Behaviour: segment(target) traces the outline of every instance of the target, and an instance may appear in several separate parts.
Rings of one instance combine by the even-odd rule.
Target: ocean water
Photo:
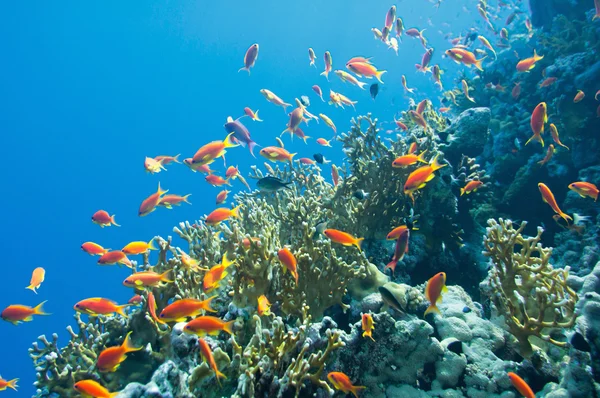
[[[0,65],[0,127],[4,162],[1,200],[3,236],[0,242],[3,272],[0,307],[16,304],[36,305],[47,299],[45,308],[50,314],[16,326],[3,321],[0,325],[0,374],[6,379],[19,378],[19,392],[3,391],[6,396],[34,396],[35,371],[27,350],[39,335],[58,333],[60,345],[67,343],[66,326],[73,323],[73,304],[88,297],[105,297],[124,304],[134,293],[121,283],[130,273],[126,267],[100,266],[79,247],[88,240],[116,250],[133,240],[147,241],[156,235],[173,235],[172,227],[183,220],[198,220],[215,208],[214,198],[220,189],[206,184],[204,174],[191,172],[184,164],[170,164],[167,171],[152,175],[143,170],[144,157],[181,154],[181,159],[192,156],[201,145],[226,137],[223,125],[228,117],[241,117],[246,106],[258,111],[263,123],[242,119],[259,146],[277,145],[275,138],[285,129],[288,117],[281,108],[267,102],[258,90],[267,88],[288,102],[304,94],[310,98],[312,114],[325,113],[335,122],[339,133],[349,130],[351,117],[370,113],[384,123],[382,135],[394,139],[392,120],[411,105],[400,83],[400,75],[406,75],[409,87],[416,87],[415,102],[430,98],[438,109],[440,92],[429,75],[416,72],[414,64],[420,63],[424,50],[419,40],[404,36],[397,55],[382,42],[374,39],[370,29],[383,26],[385,15],[392,3],[381,1],[338,0],[325,2],[235,1],[65,2],[5,3],[0,6],[0,29],[3,59]],[[431,64],[441,64],[445,89],[458,88],[463,75],[473,78],[476,72],[441,56],[451,46],[445,36],[458,37],[472,28],[487,32],[473,0],[444,0],[438,9],[427,0],[405,0],[395,3],[406,28],[426,29],[425,35],[435,51]],[[332,72],[327,80],[322,76],[324,51],[331,51],[334,70],[341,69],[352,56],[372,57],[378,68],[387,70],[375,101],[368,92],[343,82]],[[319,147],[313,139],[334,136],[323,122],[302,129],[312,138],[306,146],[301,140],[283,136],[285,148],[303,158],[320,152],[339,165],[345,160],[338,142],[331,148]],[[170,193],[191,194],[190,203],[170,210],[161,208],[144,218],[136,215],[141,201],[156,191],[158,183]],[[237,165],[244,176],[252,165],[261,165],[266,159],[251,157],[246,147],[227,150],[226,165]],[[358,101],[355,108],[339,109],[322,102],[310,88],[318,83],[327,101],[330,88]],[[100,228],[89,219],[99,208],[114,214],[121,227]],[[258,60],[250,75],[242,70],[244,53],[253,42],[260,45]],[[46,277],[37,294],[25,289],[34,267],[45,267]],[[311,46],[317,54],[317,68],[309,66],[307,50]],[[210,166],[224,176],[225,168],[220,158]],[[497,14],[504,20],[509,12],[500,8]],[[234,180],[233,192],[245,189]],[[528,14],[528,4],[522,1],[521,10]],[[589,98],[600,87],[589,88]],[[322,173],[331,182],[327,166]],[[495,10],[499,2],[490,0]],[[232,193],[226,204],[233,204]]]

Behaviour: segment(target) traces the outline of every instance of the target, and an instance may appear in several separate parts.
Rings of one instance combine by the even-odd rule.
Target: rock
[[[445,132],[449,134],[448,139],[449,143],[443,146],[442,151],[447,159],[453,163],[458,162],[463,154],[472,157],[480,155],[483,151],[489,135],[488,129],[491,118],[490,108],[471,108],[461,113],[454,122]]]

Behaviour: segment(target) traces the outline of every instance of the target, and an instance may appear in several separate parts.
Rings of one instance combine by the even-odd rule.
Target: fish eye
[[[164,318],[165,316],[165,315],[161,313],[160,315],[159,313],[159,316],[160,318]]]
[[[77,308],[81,308],[81,305],[80,304],[76,304],[75,307]]]

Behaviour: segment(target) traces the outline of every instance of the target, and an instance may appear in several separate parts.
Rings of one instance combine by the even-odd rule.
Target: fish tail
[[[19,378],[16,378],[9,381],[8,380],[6,387],[9,388],[13,389],[13,390],[17,391],[18,386],[17,383],[19,380]]]
[[[254,120],[258,122],[262,122],[263,120],[259,118],[258,114],[259,110],[257,110],[254,114]]]
[[[537,61],[538,61],[544,58],[544,56],[539,56],[536,51],[536,49],[534,49],[534,54],[533,58]]]
[[[424,156],[427,152],[427,150],[424,150],[422,153],[417,156],[417,160],[423,163],[428,163],[424,158]]]
[[[357,398],[358,398],[358,392],[362,391],[362,390],[366,389],[366,386],[353,386],[350,391],[351,391],[353,395]]]
[[[112,224],[113,225],[119,227],[120,227],[120,225],[116,223],[115,219],[115,215],[112,215],[110,219],[110,220]]]
[[[382,80],[381,81],[381,76],[388,71],[384,70],[380,70],[382,71],[377,71],[375,72],[375,76],[380,83],[383,84],[384,84]]]
[[[39,315],[50,315],[50,313],[46,313],[43,308],[43,306],[47,301],[48,300],[44,301],[35,307],[34,306],[33,312],[34,314]]]
[[[163,282],[170,283],[174,282],[173,280],[169,279],[170,275],[171,277],[172,269],[169,269],[160,275],[160,280]]]
[[[124,317],[126,317],[126,315],[124,311],[124,309],[132,305],[130,304],[123,304],[125,305],[118,306],[115,312],[120,315]]]
[[[435,157],[431,163],[432,170],[435,171],[444,167],[448,165],[447,163],[441,164],[438,160],[439,154],[435,156]]]
[[[226,322],[223,327],[223,330],[231,335],[233,334],[233,326],[235,322],[235,320],[231,320],[233,321]]]
[[[249,141],[248,144],[248,148],[252,156],[256,158],[255,153],[254,155],[253,151],[256,146],[260,146],[255,142],[253,141]],[[262,121],[261,119],[260,121]]]
[[[234,138],[233,135],[235,133],[232,133],[228,134],[223,142],[225,148],[235,147],[239,145],[239,143],[234,143],[232,139]]]
[[[544,146],[544,142],[542,137],[541,136],[541,135],[533,133],[535,134],[527,141],[525,145],[526,145],[532,140],[539,141],[543,148]]]
[[[559,214],[567,223],[568,224],[569,224],[569,220],[572,221],[573,221],[573,218],[567,214],[563,212],[559,213]]]
[[[246,70],[250,76],[250,69],[246,67],[243,67],[239,69],[238,72],[238,73],[243,70]]]
[[[358,81],[358,83],[357,83],[360,88],[364,90],[366,85],[368,84],[366,82],[362,82]]]
[[[384,273],[386,269],[391,269],[392,271],[393,276],[395,272],[395,268],[397,264],[397,261],[394,259],[391,260],[384,268]]]
[[[176,163],[181,163],[181,161],[179,161],[179,156],[182,154],[176,154],[178,155],[174,156],[172,161]]]
[[[486,59],[488,57],[486,56],[485,56],[480,59],[475,61],[474,65],[478,70],[483,71],[482,66],[482,61]]]
[[[27,286],[26,289],[28,289],[32,291],[36,294],[37,294],[36,287],[37,286],[31,285]]]
[[[291,155],[290,153],[289,161],[291,165],[293,159],[296,154],[297,156],[297,153],[293,153]]]
[[[364,240],[364,238],[358,238],[355,243],[355,246],[360,250],[358,251],[362,251],[361,247]]]
[[[287,114],[287,107],[291,106],[291,104],[287,103],[283,103],[282,106],[285,114],[286,112]]]
[[[184,196],[183,199],[184,202],[190,204],[191,206],[191,204],[188,199],[191,194],[188,194]]]
[[[217,379],[217,381],[220,385],[220,383],[219,379],[224,378],[222,379],[227,379],[227,377],[221,372],[217,369],[215,369],[215,375]]]
[[[600,13],[599,13],[595,15],[594,15],[592,19],[592,21],[596,21],[595,20],[600,18]]]
[[[158,184],[157,194],[158,192],[159,196],[161,196],[167,193],[168,191],[169,190],[165,190],[161,189],[160,182]],[[112,221],[112,216],[111,219]]]
[[[440,315],[441,315],[441,313],[435,304],[435,303],[429,306],[425,312],[424,315],[425,316],[431,313],[435,313],[434,312]]]
[[[239,219],[240,218],[240,214],[239,212],[242,206],[241,204],[232,209],[232,216]]]
[[[144,346],[139,347],[135,347],[133,344],[131,337],[132,331],[130,331],[126,336],[126,337],[122,345],[123,350],[124,348],[125,353],[137,351],[141,350]]]
[[[460,196],[463,196],[464,192],[465,194],[465,189],[464,188],[460,188]]]
[[[154,242],[155,238],[152,238],[148,243],[148,249],[151,250],[158,250],[154,244]]]
[[[218,312],[212,308],[211,305],[212,300],[214,300],[219,295],[215,295],[211,297],[210,297],[203,302],[203,307],[202,307],[205,311],[212,312]]]

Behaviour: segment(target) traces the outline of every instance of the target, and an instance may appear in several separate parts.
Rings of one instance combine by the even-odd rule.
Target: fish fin
[[[117,306],[116,313],[121,315],[126,318],[126,314],[124,313],[124,309],[132,305],[130,304],[123,304],[125,305]]]
[[[250,69],[246,67],[243,67],[239,69],[238,72],[238,73],[243,70],[246,70],[250,76]]]
[[[174,156],[172,161],[176,163],[181,163],[181,161],[179,161],[179,156],[182,154],[176,154],[178,155]]]
[[[110,220],[112,224],[113,225],[119,227],[122,225],[117,224],[115,220],[115,215],[112,215],[110,219]]]
[[[43,306],[47,301],[48,300],[44,301],[35,307],[34,306],[33,312],[34,314],[39,315],[51,315],[50,313],[46,313],[43,308]]]
[[[381,76],[385,73],[387,73],[387,71],[386,70],[382,70],[380,71],[376,71],[375,76],[380,83],[383,84],[385,83],[381,80]]]
[[[480,59],[475,61],[474,65],[478,70],[483,71],[482,66],[482,61],[486,59],[488,57],[486,56],[485,56]]]
[[[157,194],[158,192],[159,196],[161,196],[167,193],[169,191],[167,190],[162,190],[160,185],[160,181],[158,184]],[[153,211],[156,209],[151,210]]]
[[[203,307],[202,307],[205,311],[212,312],[218,312],[212,308],[211,305],[212,300],[214,300],[219,295],[215,295],[203,301]]]
[[[431,173],[427,178],[425,181],[426,182],[428,182],[435,178],[435,174],[433,173]]]
[[[358,238],[355,243],[355,246],[360,250],[358,251],[362,251],[361,247],[364,240],[364,238]]]
[[[252,156],[256,158],[256,157],[253,152],[253,149],[257,146],[261,146],[256,143],[257,142],[252,141],[248,142],[248,147]]]
[[[465,194],[465,189],[464,188],[460,188],[460,196],[463,196],[464,192]]]
[[[25,318],[24,317],[23,322],[29,322],[33,320],[33,317],[31,316],[29,316]]]
[[[442,164],[438,161],[439,153],[433,160],[431,163],[431,168],[432,166],[433,171],[435,171],[448,165],[447,163]]]
[[[366,389],[366,386],[353,386],[350,390],[355,397],[358,398],[358,392],[362,391],[362,390]]]
[[[25,288],[28,289],[32,291],[36,294],[37,294],[36,287],[32,285],[30,285]]]
[[[189,202],[188,198],[192,195],[190,194],[186,194],[185,196],[184,194],[183,200],[184,202],[190,204],[191,206],[191,202]]]
[[[424,317],[429,314],[434,312],[440,315],[441,315],[441,313],[435,304],[431,304],[427,309],[424,314]]]
[[[417,156],[417,161],[424,163],[428,163],[424,158],[424,156],[427,152],[427,150],[424,150],[422,153]]]
[[[231,320],[233,321],[226,322],[224,326],[223,325],[223,330],[231,335],[233,334],[233,326],[235,322],[235,320]]]
[[[169,279],[170,274],[171,276],[172,270],[171,268],[160,275],[160,281],[163,282],[170,283],[174,282],[173,280]]]
[[[563,212],[559,213],[559,214],[567,223],[568,224],[569,224],[569,220],[573,221],[573,218],[567,214]]]
[[[240,218],[240,214],[239,212],[243,205],[241,204],[232,209],[232,216],[239,219]]]
[[[6,387],[9,388],[13,389],[13,390],[17,391],[18,386],[17,383],[19,380],[19,378],[16,378],[9,381],[8,380]]]
[[[227,148],[239,146],[239,144],[235,144],[232,140],[233,134],[235,133],[231,133],[229,134],[228,134],[223,142],[225,148]]]
[[[446,293],[447,291],[448,293],[448,289],[446,285],[445,284],[442,288],[442,292]]]
[[[218,336],[220,332],[219,330],[212,330],[214,331],[210,331],[208,334],[208,335],[213,336]]]
[[[148,249],[151,250],[158,250],[154,245],[154,239],[156,238],[152,238],[148,243]]]
[[[130,331],[126,336],[126,337],[122,345],[122,347],[125,352],[125,353],[137,351],[143,349],[143,346],[139,347],[136,347],[133,345],[131,337],[132,331]],[[118,364],[117,367],[119,366]]]

